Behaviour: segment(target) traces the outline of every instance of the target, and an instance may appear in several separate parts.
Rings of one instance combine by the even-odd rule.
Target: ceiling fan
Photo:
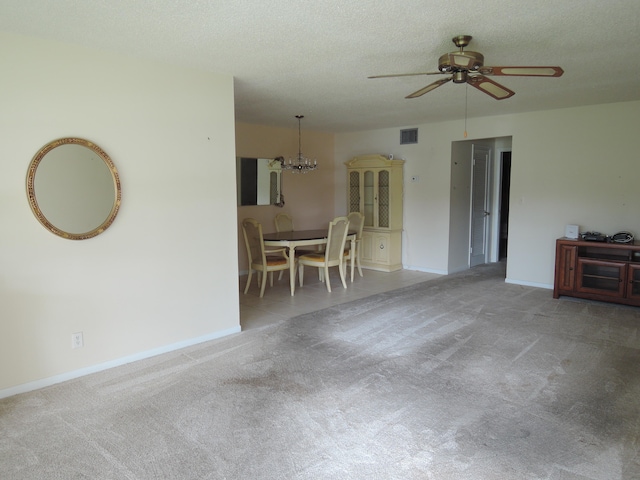
[[[507,99],[516,93],[487,77],[490,76],[522,76],[559,77],[564,73],[563,69],[557,66],[484,66],[484,57],[481,53],[463,50],[471,42],[472,36],[466,35],[458,35],[451,40],[459,48],[459,52],[453,52],[442,55],[439,59],[438,71],[432,72],[368,76],[368,78],[380,78],[423,75],[451,74],[448,78],[438,80],[410,94],[404,98],[417,98],[452,80],[456,83],[466,83],[498,100]]]

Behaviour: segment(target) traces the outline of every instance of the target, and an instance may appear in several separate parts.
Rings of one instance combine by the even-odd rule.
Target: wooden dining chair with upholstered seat
[[[349,226],[349,221],[347,217],[337,217],[329,223],[329,227],[326,246],[324,252],[317,252],[305,254],[298,257],[299,278],[300,286],[303,287],[304,266],[311,266],[322,270],[323,274],[321,277],[325,282],[328,292],[331,292],[329,273],[329,267],[338,266],[343,287],[346,289],[344,258],[345,256],[345,244]]]
[[[363,275],[360,261],[361,251],[361,241],[364,223],[364,215],[359,212],[350,212],[347,217],[349,220],[349,230],[356,233],[355,246],[355,251],[351,251],[351,242],[346,242],[346,255],[345,260],[351,260],[353,254],[353,256],[360,276],[363,277]],[[352,283],[354,279],[354,270],[352,267],[350,277]]]
[[[273,271],[282,271],[290,269],[290,262],[296,260],[290,258],[287,254],[286,248],[272,249],[266,250],[265,248],[261,224],[252,218],[245,218],[242,223],[242,228],[247,252],[249,267],[248,276],[244,294],[248,292],[252,278],[253,271],[257,271],[258,284],[260,287],[260,298],[264,295],[267,274],[270,274],[270,286],[273,286]]]

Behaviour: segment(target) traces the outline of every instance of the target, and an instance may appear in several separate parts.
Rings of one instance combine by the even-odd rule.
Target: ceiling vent
[[[404,129],[400,131],[400,144],[418,144],[418,128],[413,129]]]

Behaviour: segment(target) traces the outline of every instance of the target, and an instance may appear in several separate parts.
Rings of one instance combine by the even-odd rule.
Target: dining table
[[[263,234],[264,246],[269,247],[288,248],[290,258],[295,260],[295,248],[303,246],[322,245],[327,243],[328,232],[328,228],[318,229],[267,233]],[[294,296],[295,292],[296,261],[290,261],[290,282],[291,296]],[[351,252],[355,251],[356,231],[348,231],[347,238],[351,243]],[[352,271],[354,267],[354,255],[351,255],[351,267]]]

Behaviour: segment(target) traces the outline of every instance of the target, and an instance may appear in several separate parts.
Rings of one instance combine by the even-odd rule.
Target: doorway
[[[499,209],[500,220],[499,239],[499,246],[498,261],[506,260],[507,254],[508,237],[509,215],[510,182],[511,174],[511,151],[502,151],[500,161],[501,171]]]
[[[452,273],[469,269],[473,264],[492,263],[506,259],[507,251],[511,166],[512,136],[452,142],[450,178],[449,241],[448,273]],[[474,172],[474,159],[476,168]]]

